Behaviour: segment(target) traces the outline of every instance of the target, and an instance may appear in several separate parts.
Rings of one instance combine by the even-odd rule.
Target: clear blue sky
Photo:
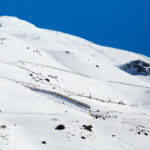
[[[0,0],[0,15],[16,16],[20,18],[28,21],[34,24],[39,27],[57,30],[79,36],[99,44],[124,49],[135,52],[144,54],[150,56],[150,0]]]

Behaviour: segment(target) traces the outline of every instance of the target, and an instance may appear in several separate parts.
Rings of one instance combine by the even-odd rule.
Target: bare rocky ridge
[[[133,75],[143,75],[147,76],[150,75],[150,63],[140,60],[136,60],[132,61],[128,63],[121,66],[120,68],[125,71]]]

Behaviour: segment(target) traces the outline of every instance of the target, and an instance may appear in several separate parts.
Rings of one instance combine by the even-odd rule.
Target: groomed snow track
[[[69,97],[69,96],[64,95],[60,93],[48,90],[38,88],[29,86],[27,85],[23,85],[26,87],[32,90],[33,91],[39,92],[52,95],[61,99],[63,99],[68,102],[69,102],[78,106],[80,106],[87,109],[90,109],[90,105],[87,104],[74,99]]]

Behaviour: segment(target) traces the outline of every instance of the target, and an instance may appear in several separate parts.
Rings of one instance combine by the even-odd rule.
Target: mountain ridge
[[[41,29],[27,22],[14,17],[0,17],[0,85],[0,140],[1,150],[39,149],[43,149],[47,150],[51,148],[59,150],[66,149],[80,150],[89,149],[116,149],[120,150],[127,149],[131,150],[135,148],[139,150],[143,149],[148,150],[150,134],[149,126],[150,116],[149,106],[150,88],[150,76],[132,75],[119,68],[129,62],[137,60],[141,60],[150,64],[150,58],[139,54],[122,50],[101,46],[75,36],[55,31],[45,29]],[[55,129],[59,124],[63,124],[66,128],[60,132]],[[91,108],[84,108],[76,104],[75,101],[85,104]],[[93,127],[91,132],[84,129],[84,127],[90,125]],[[23,141],[21,145],[19,141]],[[142,140],[142,143],[137,141]]]

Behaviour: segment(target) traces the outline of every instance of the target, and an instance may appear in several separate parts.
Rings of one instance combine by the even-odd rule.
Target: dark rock
[[[130,69],[131,67],[131,65],[129,64],[127,64],[127,69]]]
[[[70,51],[66,51],[67,54],[70,54]]]
[[[144,61],[142,65],[145,67],[150,67],[150,64],[149,64],[145,62]]]
[[[59,125],[54,129],[59,130],[64,130],[65,128],[65,126],[61,124]]]
[[[80,138],[85,139],[87,139],[83,136]]]
[[[150,75],[150,63],[140,60],[133,60],[135,61],[130,61],[130,62],[119,67],[121,68],[121,69],[133,75],[146,75],[144,76]]]
[[[42,141],[42,144],[46,144],[46,141]]]
[[[117,135],[112,135],[112,137],[115,137]]]
[[[34,75],[30,74],[28,75],[32,76]]]
[[[96,65],[97,68],[99,68],[99,65]]]
[[[124,104],[122,100],[118,102],[118,104],[123,105],[125,105],[125,102]]]
[[[105,120],[105,117],[103,115],[102,119]]]
[[[144,135],[148,136],[148,133],[145,132]]]
[[[144,72],[145,74],[146,70],[143,66],[138,66],[137,68],[137,72],[141,73]]]
[[[137,134],[141,134],[141,132],[137,132]]]
[[[138,68],[138,65],[133,65],[133,68]]]
[[[0,128],[5,129],[6,129],[6,125],[2,125],[1,127],[0,125]]]
[[[82,127],[86,130],[90,131],[91,133],[93,126],[91,125],[83,125]]]
[[[140,60],[135,60],[134,63],[136,64],[138,64],[142,61]]]
[[[49,82],[51,81],[47,78],[44,79],[48,82]]]

